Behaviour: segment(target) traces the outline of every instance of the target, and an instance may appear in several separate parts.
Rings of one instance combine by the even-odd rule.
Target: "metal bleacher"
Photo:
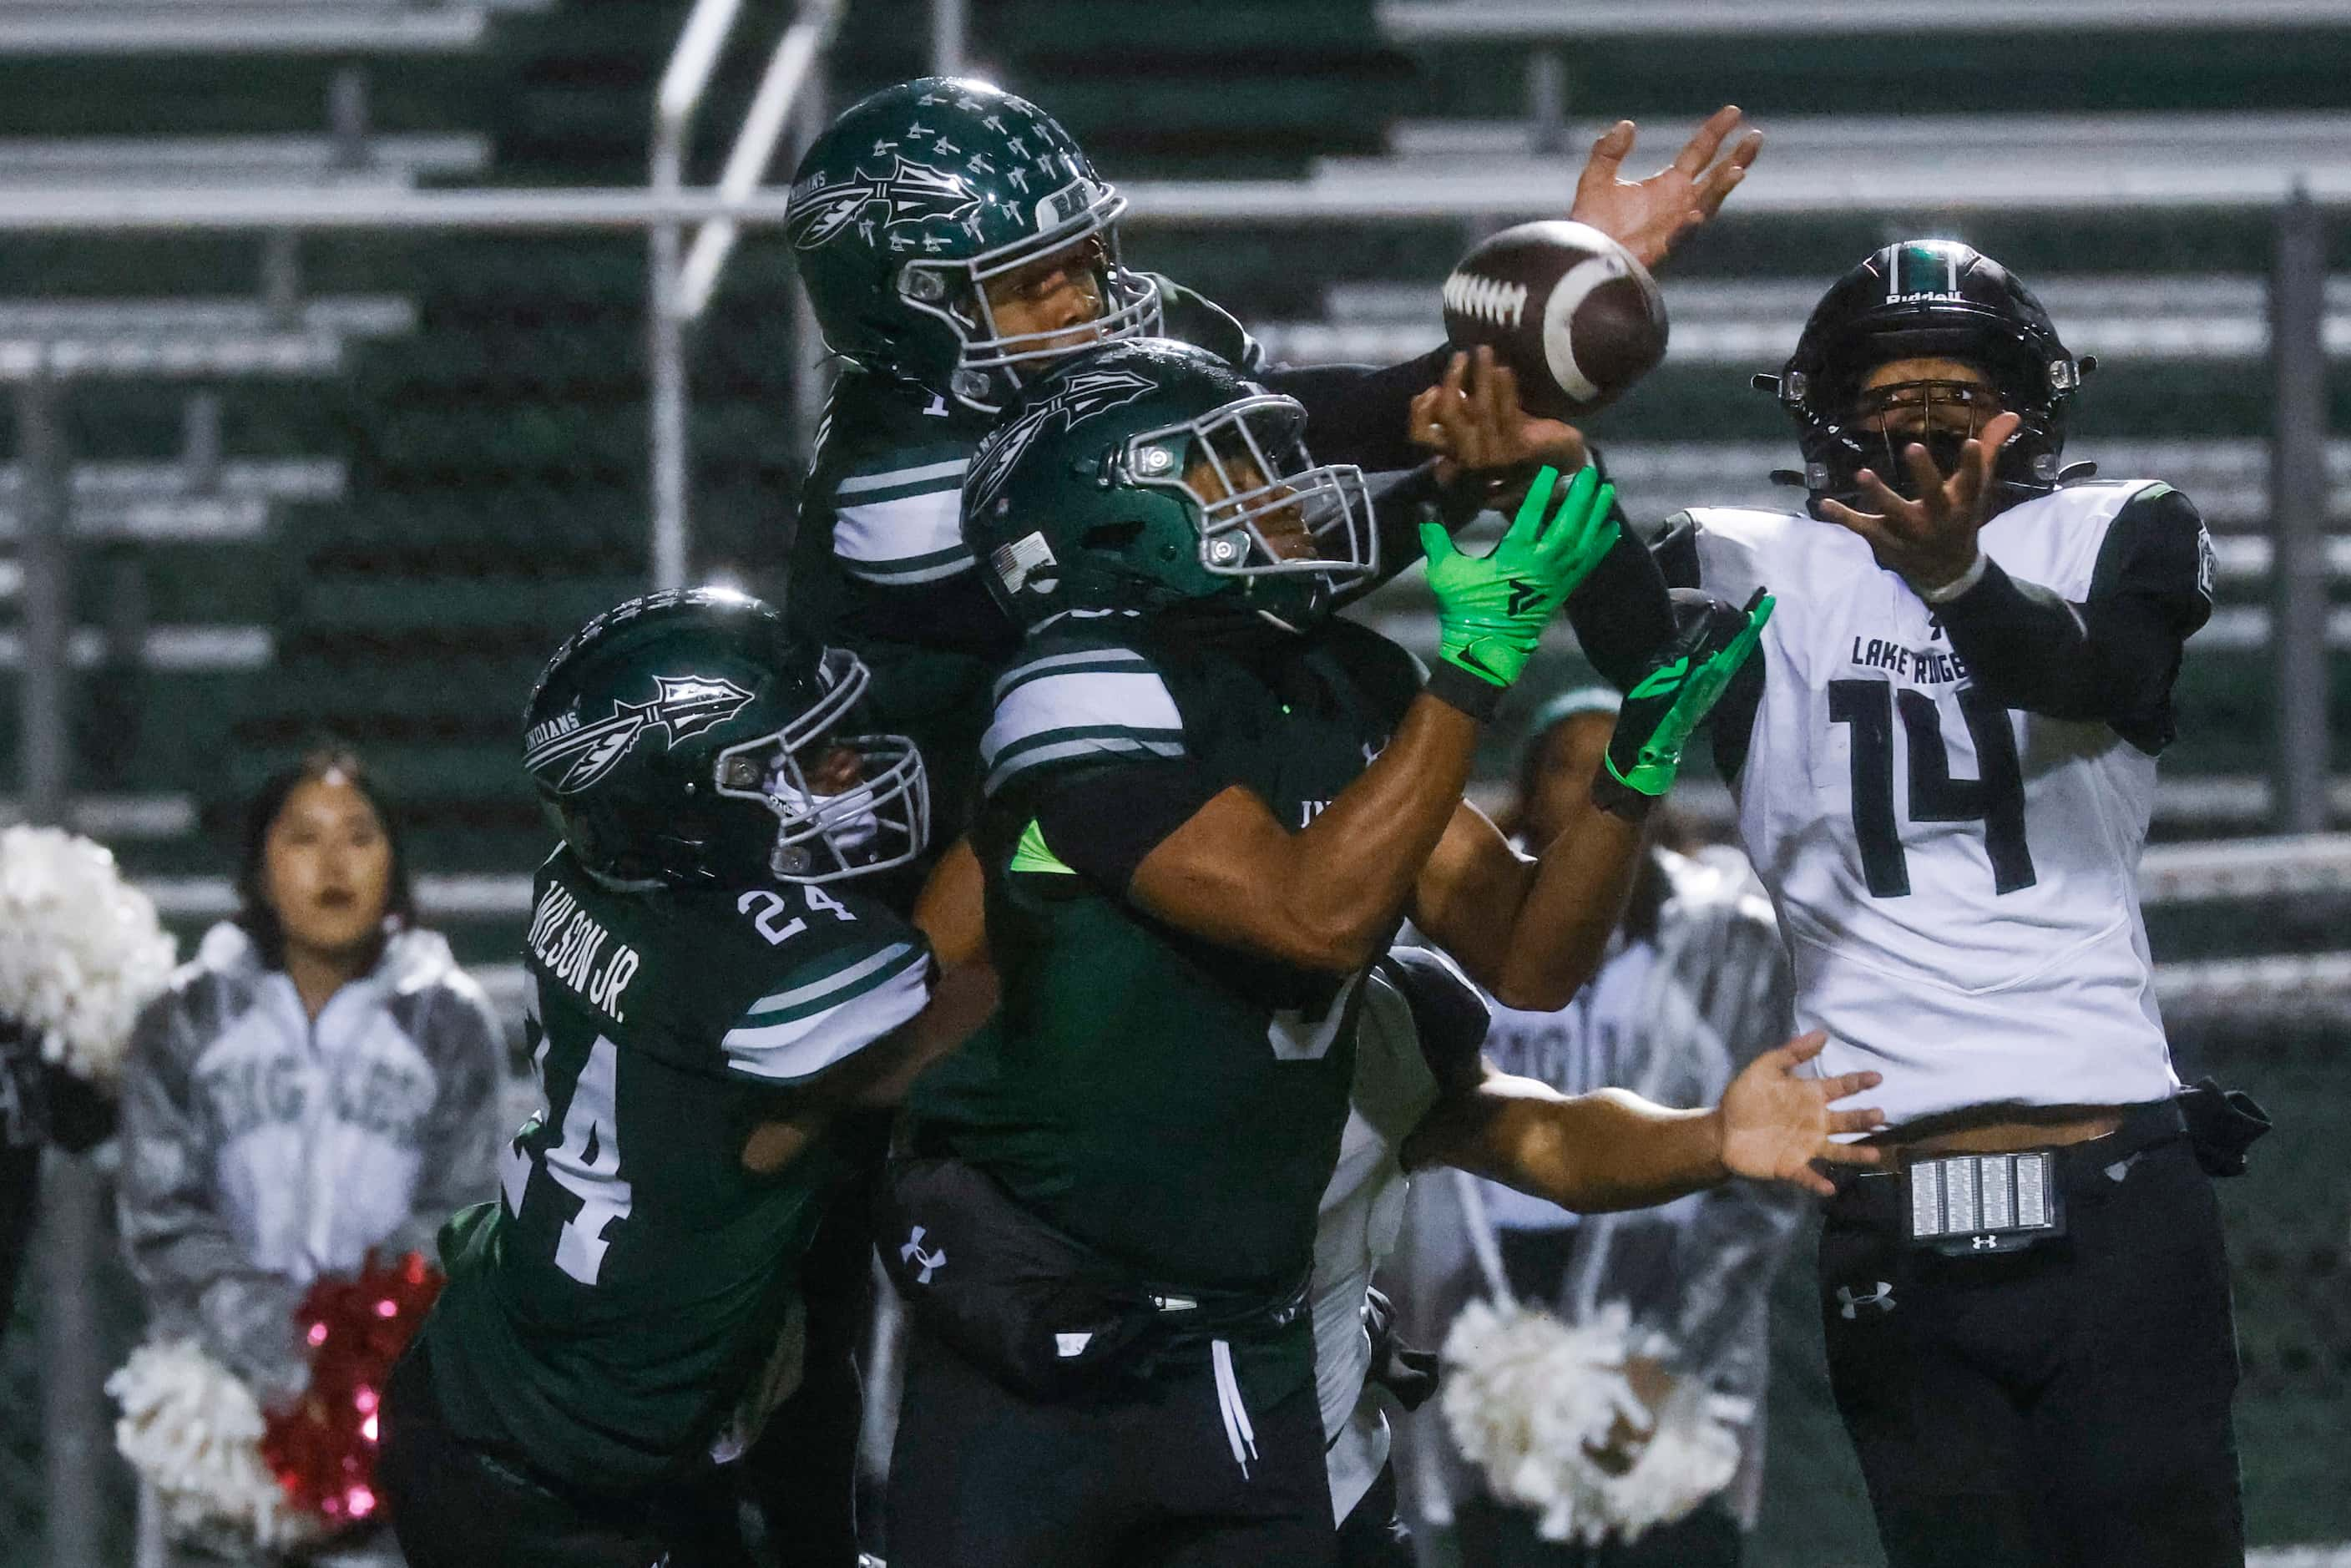
[[[280,661],[282,609],[293,593],[281,532],[290,517],[344,501],[349,466],[319,417],[316,390],[347,376],[353,347],[413,334],[418,308],[401,294],[309,290],[298,242],[277,235],[241,244],[245,261],[224,278],[215,251],[180,264],[168,246],[115,272],[113,291],[52,289],[47,270],[31,276],[38,294],[0,298],[0,385],[40,389],[60,427],[102,431],[101,450],[69,454],[58,486],[84,590],[67,650],[73,667],[97,675],[110,705],[81,763],[71,820],[120,849],[135,871],[207,863],[217,852],[200,837],[253,689]],[[0,130],[0,195],[159,188],[211,193],[394,190],[481,174],[489,162],[489,139],[468,131],[381,128],[371,123],[369,63],[377,57],[444,56],[479,48],[496,13],[543,9],[545,0],[0,0],[0,58],[12,59],[26,88]],[[77,89],[82,82],[209,78],[224,83],[218,113],[89,112]],[[14,622],[24,575],[12,555],[0,556],[0,674],[19,668],[25,653]],[[0,465],[0,550],[11,550],[20,532],[29,476],[14,460]],[[238,97],[239,58],[268,62],[269,99]],[[144,68],[145,78],[71,74]]]
[[[1840,0],[1384,0],[1377,8],[1378,24],[1388,37],[1407,47],[1474,42],[1515,44],[1576,43],[1601,37],[1677,38],[1699,34],[1766,36],[1780,38],[1809,33],[1844,37],[1910,34],[1928,25],[1939,36],[2183,30],[2225,24],[2231,29],[2286,29],[2351,24],[2351,6],[2339,0],[1913,0],[1861,6]]]
[[[477,48],[496,11],[528,7],[535,0],[488,0],[467,4],[445,0],[6,0],[0,4],[0,57],[255,54],[407,55],[455,52]]]

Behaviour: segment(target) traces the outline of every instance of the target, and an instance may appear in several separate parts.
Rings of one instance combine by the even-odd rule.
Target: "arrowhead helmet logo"
[[[618,703],[611,716],[597,723],[563,728],[527,751],[524,766],[559,794],[576,794],[605,778],[647,733],[660,732],[666,745],[674,745],[733,719],[755,700],[754,694],[724,678],[691,675],[656,678],[657,695],[649,703]]]
[[[836,184],[820,184],[815,178],[795,188],[785,230],[796,248],[805,250],[821,247],[869,215],[869,208],[882,204],[881,228],[884,233],[938,221],[951,225],[963,223],[978,210],[982,200],[960,174],[893,154],[889,170],[876,175],[861,167],[855,177]]]
[[[1140,399],[1155,388],[1148,377],[1124,370],[1101,370],[1073,373],[1051,396],[1034,404],[992,433],[971,461],[965,486],[967,515],[977,517],[996,498],[1022,452],[1050,427],[1073,428],[1086,420]]]
[[[923,1245],[927,1228],[915,1226],[911,1228],[909,1240],[899,1249],[902,1263],[914,1263],[919,1266],[917,1283],[926,1285],[931,1282],[934,1271],[944,1267],[948,1260],[944,1248],[927,1251]]]

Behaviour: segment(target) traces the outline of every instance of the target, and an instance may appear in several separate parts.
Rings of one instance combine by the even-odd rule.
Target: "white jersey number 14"
[[[1894,714],[1898,711],[1907,747],[1910,820],[1915,822],[1982,821],[1997,894],[2033,886],[2037,879],[2026,833],[2022,777],[2008,711],[1978,686],[1961,687],[1957,699],[1978,758],[1978,779],[1953,779],[1938,704],[1920,691],[1876,680],[1845,679],[1828,683],[1830,720],[1851,727],[1850,770],[1855,827],[1868,891],[1877,898],[1906,896],[1912,889],[1894,803]]]

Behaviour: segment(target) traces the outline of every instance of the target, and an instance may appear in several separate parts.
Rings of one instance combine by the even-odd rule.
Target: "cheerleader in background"
[[[238,915],[207,932],[195,956],[139,1019],[123,1082],[120,1218],[123,1238],[160,1341],[191,1342],[268,1409],[302,1393],[310,1375],[294,1313],[314,1280],[358,1273],[370,1252],[433,1256],[434,1233],[452,1212],[496,1192],[504,1050],[496,1015],[438,934],[415,926],[402,843],[381,798],[350,752],[318,750],[268,780],[247,813]],[[267,1560],[213,1531],[204,1544],[224,1555]]]
[[[1654,1413],[1678,1381],[1691,1379],[1751,1414],[1739,1427],[1740,1457],[1728,1488],[1677,1522],[1590,1541],[1600,1521],[1581,1515],[1568,1542],[1544,1539],[1534,1510],[1501,1500],[1452,1445],[1434,1410],[1418,1415],[1406,1453],[1419,1473],[1408,1490],[1431,1525],[1452,1517],[1464,1568],[1631,1568],[1649,1564],[1719,1568],[1736,1563],[1760,1503],[1769,1287],[1802,1217],[1804,1196],[1790,1186],[1738,1181],[1654,1208],[1582,1217],[1494,1184],[1449,1172],[1416,1184],[1401,1291],[1411,1337],[1440,1343],[1464,1303],[1481,1297],[1545,1307],[1571,1325],[1593,1324],[1611,1302],[1629,1307],[1633,1341],[1658,1353],[1627,1357],[1625,1375]],[[1567,1008],[1549,1014],[1495,1008],[1485,1051],[1501,1071],[1531,1077],[1570,1095],[1619,1086],[1671,1107],[1710,1105],[1751,1056],[1792,1033],[1786,967],[1768,903],[1741,859],[1719,850],[1696,859],[1653,846],[1604,966]],[[1516,800],[1500,824],[1523,844],[1547,842],[1562,810],[1585,790],[1613,729],[1617,695],[1594,688],[1567,694],[1539,710],[1523,745]],[[1621,1420],[1607,1451],[1591,1455],[1602,1472],[1627,1470],[1641,1450],[1640,1433]]]

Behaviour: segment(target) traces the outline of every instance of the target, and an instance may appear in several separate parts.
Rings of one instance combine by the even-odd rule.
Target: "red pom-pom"
[[[378,1405],[392,1367],[424,1319],[444,1281],[443,1276],[416,1251],[381,1266],[372,1251],[356,1279],[320,1279],[312,1285],[295,1314],[312,1353],[309,1387],[290,1406],[266,1414],[261,1452],[295,1508],[339,1527],[369,1520],[380,1507],[372,1479],[379,1445]]]

